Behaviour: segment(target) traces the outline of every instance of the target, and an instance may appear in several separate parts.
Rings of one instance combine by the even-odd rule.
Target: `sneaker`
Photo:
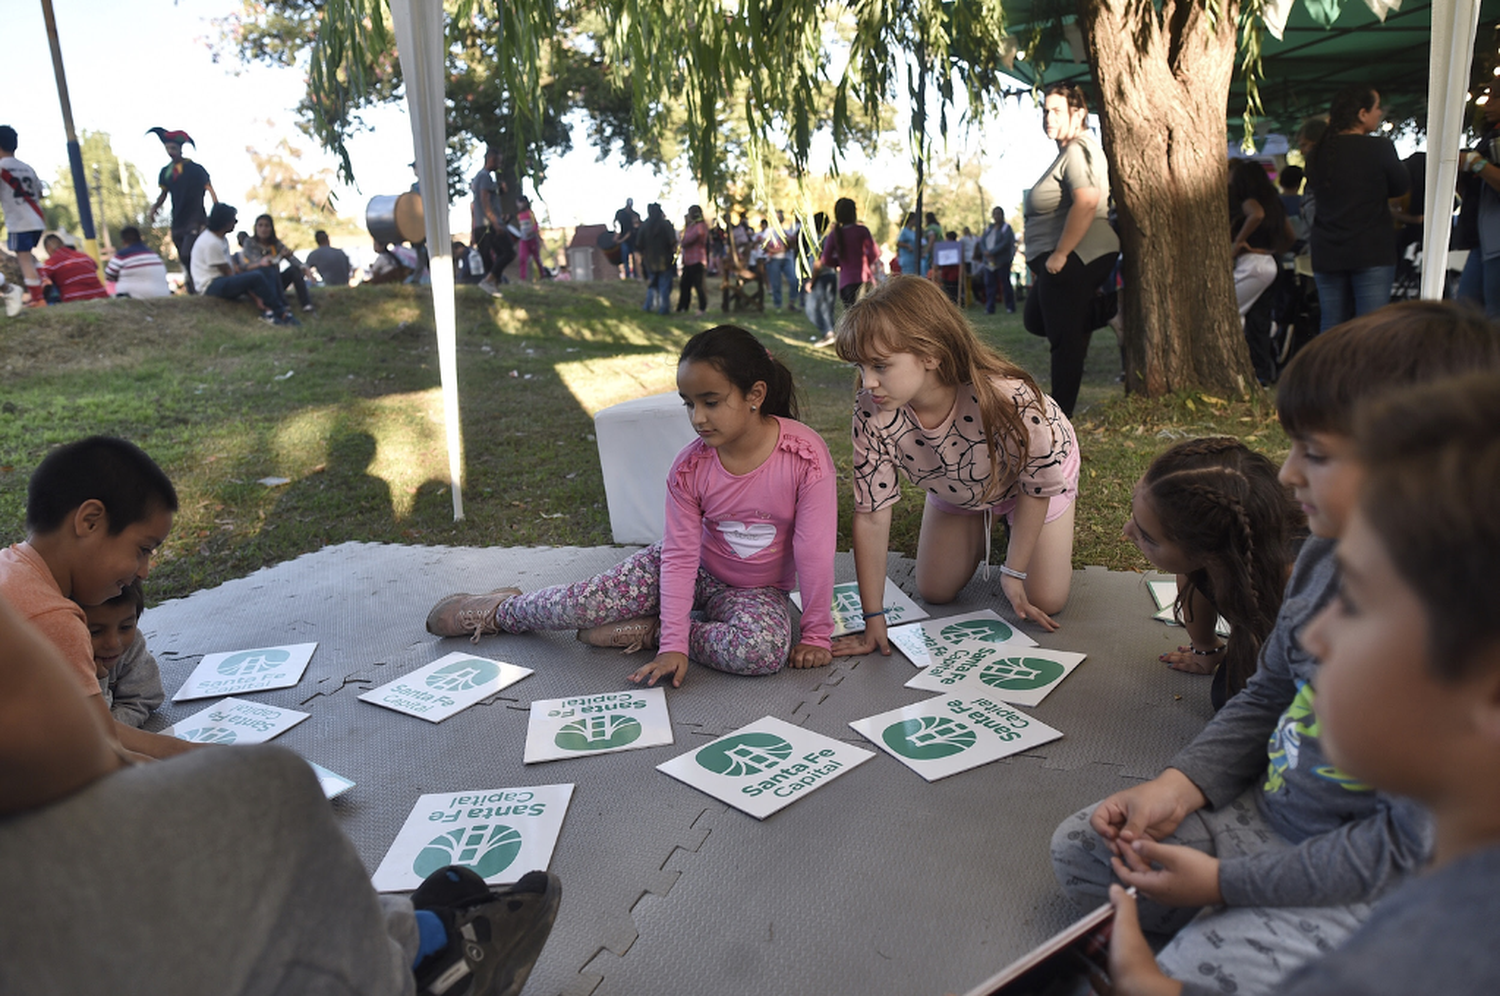
[[[830,331],[823,336],[823,337],[813,344],[813,348],[825,348],[834,345],[837,340],[836,332]]]
[[[276,324],[287,327],[301,327],[301,322],[295,316],[289,307],[287,310],[283,311],[277,319]]]
[[[275,325],[281,324],[277,315],[272,311],[268,309],[260,314],[260,319],[268,324]]]
[[[659,643],[660,621],[658,617],[640,617],[579,630],[576,635],[579,641],[589,645],[608,648],[619,647],[626,653],[633,653],[645,648],[656,648]]]
[[[471,642],[477,644],[481,635],[499,634],[500,629],[495,620],[495,613],[501,603],[521,593],[518,588],[506,587],[483,594],[456,593],[445,597],[432,608],[426,620],[427,632],[443,637],[471,636]]]
[[[501,297],[501,292],[499,287],[492,277],[488,276],[479,282],[476,286],[483,291],[493,297]]]
[[[304,313],[314,313],[316,309],[312,303],[308,303],[301,308]]]
[[[22,311],[25,294],[21,287],[13,285],[7,285],[3,291],[5,315],[9,318],[14,318]]]
[[[491,890],[475,872],[463,866],[448,866],[430,875],[410,898],[414,908],[434,913],[443,923],[450,939],[447,947],[425,959],[415,970],[417,991],[424,996],[518,996],[542,950],[554,924],[562,892],[558,877],[546,871],[530,871],[512,886]]]

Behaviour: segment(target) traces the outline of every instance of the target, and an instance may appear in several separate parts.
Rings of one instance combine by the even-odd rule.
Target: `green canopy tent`
[[[1256,133],[1294,133],[1305,118],[1325,113],[1330,96],[1345,85],[1367,83],[1379,89],[1389,120],[1423,129],[1439,154],[1430,158],[1425,210],[1429,217],[1448,213],[1456,172],[1456,159],[1473,92],[1493,79],[1500,22],[1500,0],[1364,0],[1282,0],[1267,5],[1288,12],[1278,31],[1263,23],[1257,40],[1241,29],[1240,50],[1244,54],[1248,42],[1259,43],[1260,71],[1255,82],[1261,107],[1253,116]],[[1091,84],[1081,28],[1073,16],[1059,18],[1055,0],[1007,3],[1019,54],[1008,71],[1030,87],[1068,81]],[[1250,107],[1249,81],[1243,71],[1235,74],[1228,97],[1229,124],[1243,126]],[[1448,225],[1428,225],[1424,258],[1444,258],[1448,249]],[[1432,267],[1424,274],[1423,293],[1429,297],[1441,296],[1443,268]],[[1048,54],[1042,61],[1024,50],[1028,44]]]

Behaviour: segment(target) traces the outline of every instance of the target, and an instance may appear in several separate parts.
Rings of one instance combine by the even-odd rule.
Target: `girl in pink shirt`
[[[722,671],[767,675],[784,667],[821,667],[831,663],[833,569],[837,524],[837,495],[833,463],[822,437],[797,420],[792,374],[748,332],[735,326],[719,326],[692,337],[681,354],[676,382],[699,438],[682,450],[669,472],[665,538],[595,578],[525,594],[511,587],[480,595],[450,595],[435,606],[426,621],[429,632],[446,636],[552,629],[577,628],[579,640],[598,646],[660,647],[656,658],[629,676],[650,685],[668,677],[680,687],[690,659]],[[800,586],[804,605],[799,642],[794,645],[788,591]],[[706,621],[692,620],[693,610],[704,611]]]
[[[910,275],[893,277],[845,311],[837,328],[838,356],[857,365],[862,380],[853,419],[854,555],[867,629],[839,641],[836,654],[889,653],[882,603],[892,505],[899,500],[902,475],[926,492],[915,574],[920,597],[933,605],[951,602],[972,577],[982,558],[988,565],[993,515],[1003,515],[1010,525],[1008,547],[1000,567],[1001,587],[1017,617],[1056,630],[1050,615],[1061,610],[1070,590],[1074,511],[1080,465],[1077,438],[1068,419],[1025,370],[1001,357],[978,339],[963,314],[934,282]]]

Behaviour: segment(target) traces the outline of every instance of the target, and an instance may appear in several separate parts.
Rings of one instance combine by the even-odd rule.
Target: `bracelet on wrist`
[[[1024,581],[1028,578],[1027,572],[1015,570],[1003,562],[998,569],[1002,575]]]
[[[1193,654],[1197,656],[1214,656],[1224,652],[1227,648],[1227,644],[1222,644],[1212,649],[1206,650],[1201,650],[1190,643],[1190,649]]]
[[[883,608],[881,610],[870,612],[863,612],[863,619],[867,621],[873,618],[887,615],[887,610]]]

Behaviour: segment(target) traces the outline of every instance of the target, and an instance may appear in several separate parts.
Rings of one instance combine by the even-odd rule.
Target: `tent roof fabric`
[[[1305,117],[1326,113],[1329,97],[1346,84],[1368,83],[1380,91],[1389,118],[1397,121],[1425,118],[1432,5],[1431,0],[1408,0],[1386,16],[1383,24],[1360,0],[1346,0],[1337,19],[1325,28],[1299,0],[1289,15],[1281,41],[1262,31],[1262,75],[1258,86],[1264,111],[1256,131],[1294,131]],[[1039,82],[1043,85],[1064,80],[1087,82],[1090,68],[1068,44],[1060,45]],[[1500,0],[1482,0],[1476,50],[1490,53],[1500,21]],[[1041,13],[1043,4],[1023,1],[1007,4],[1011,32],[1023,40],[1030,36],[1032,12]],[[1236,69],[1228,104],[1231,117],[1238,119],[1247,107],[1244,74]],[[1035,80],[1035,65],[1017,60],[1012,75],[1029,85]]]

